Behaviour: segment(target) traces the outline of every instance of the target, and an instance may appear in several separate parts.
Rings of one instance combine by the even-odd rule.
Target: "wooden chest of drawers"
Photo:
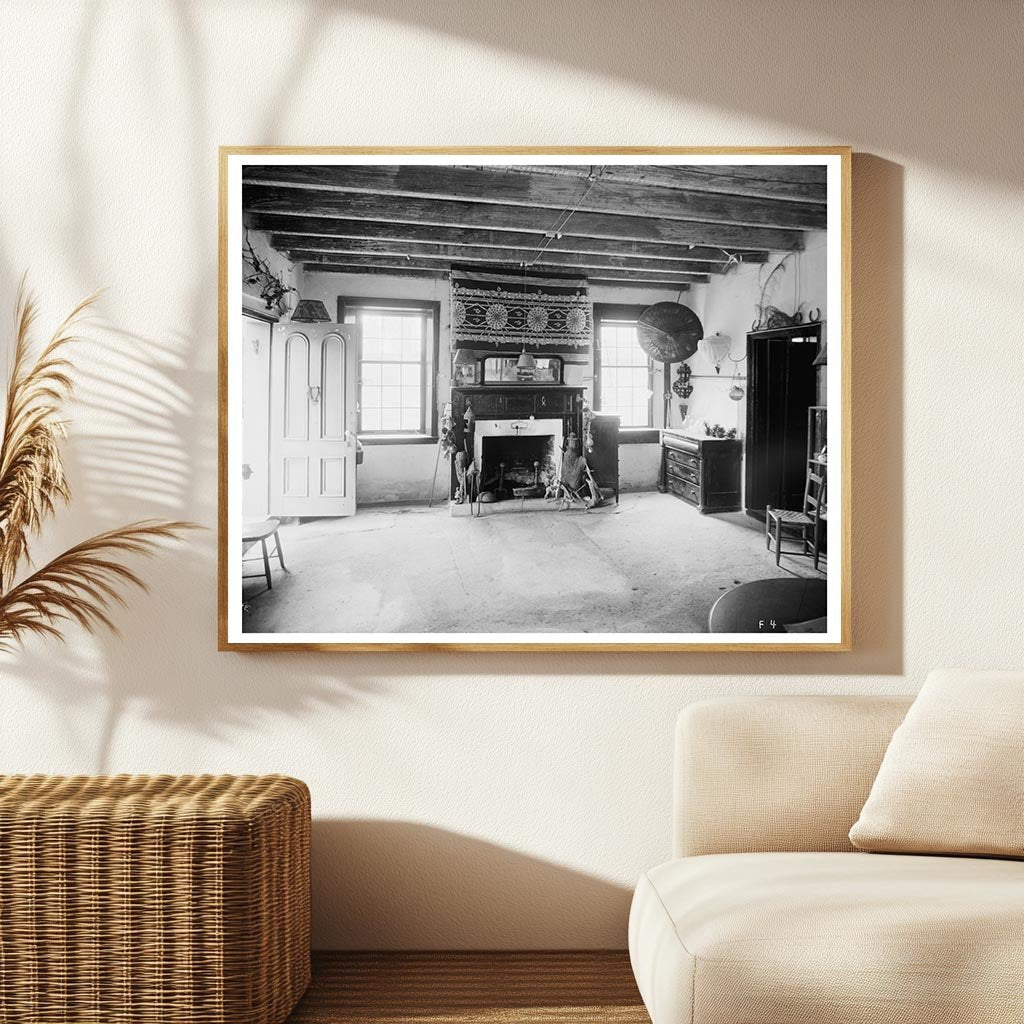
[[[661,435],[661,465],[658,489],[663,493],[672,493],[693,505],[702,513],[737,511],[741,509],[741,477],[742,443],[739,439],[693,438],[672,430],[662,430]]]

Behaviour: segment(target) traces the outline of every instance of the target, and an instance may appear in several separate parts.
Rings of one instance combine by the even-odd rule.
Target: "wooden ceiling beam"
[[[824,165],[692,164],[601,164],[603,180],[636,185],[725,194],[782,201],[825,204],[827,200],[827,173]],[[589,176],[592,166],[576,164],[510,165],[510,169],[526,173],[553,175],[580,179]]]
[[[357,275],[370,275],[438,279],[449,278],[450,272],[446,270],[414,270],[398,267],[354,267],[343,264],[313,264],[305,267],[312,272]],[[678,292],[688,292],[692,289],[689,283],[654,279],[648,280],[638,280],[632,277],[608,277],[606,278],[588,278],[590,284],[617,287],[630,287],[646,289],[661,288]]]
[[[546,242],[548,252],[558,252],[663,258],[713,263],[722,263],[726,257],[721,248],[607,238],[594,238],[573,234],[563,234],[561,238],[548,238],[540,231],[511,231],[309,217],[275,214],[251,215],[249,227],[272,234],[271,244],[278,247],[274,239],[286,239],[289,246],[300,244],[291,240],[304,239],[309,247],[335,244],[340,240],[356,241],[359,245],[374,242],[414,242],[453,245],[464,245],[513,250],[528,249],[535,251]],[[763,264],[769,259],[766,251],[736,250],[746,263]]]
[[[447,273],[452,269],[451,261],[444,263],[422,259],[402,259],[386,256],[361,256],[340,254],[335,258],[324,256],[316,257],[299,254],[295,262],[301,262],[305,270],[314,272],[328,270],[335,272],[338,266],[349,268],[346,272],[359,273],[361,268],[386,268],[394,270],[423,270]],[[619,277],[644,281],[654,280],[678,283],[707,283],[710,279],[709,275],[699,273],[640,270],[629,270],[611,267],[580,268],[578,276],[593,276],[602,278]],[[493,272],[514,275],[522,275],[522,268],[514,264],[504,264],[494,261],[480,262],[458,261],[466,271]],[[528,269],[534,273],[547,275],[566,275],[570,268],[558,264],[537,263]]]
[[[484,167],[423,165],[419,164],[361,165],[305,165],[248,165],[243,168],[243,184],[259,184],[333,195],[363,195],[519,207],[546,211],[551,225],[567,210],[753,227],[795,230],[824,230],[827,210],[824,205],[633,183],[605,178],[603,166],[594,167],[592,177],[529,173],[502,166]]]
[[[430,225],[444,227],[543,232],[552,228],[558,218],[529,207],[352,193],[341,193],[252,184],[243,186],[243,210],[248,214],[283,214],[312,217]],[[570,230],[574,235],[687,245],[696,245],[769,252],[799,250],[804,246],[802,231],[664,219],[619,213],[594,213],[581,211],[572,215],[562,231]]]
[[[344,260],[351,256],[371,256],[397,263],[407,259],[438,261],[444,264],[461,263],[499,263],[531,266],[538,263],[565,268],[565,272],[592,270],[640,270],[670,274],[687,272],[698,274],[723,273],[728,266],[724,259],[718,264],[670,259],[654,260],[643,257],[624,257],[605,254],[591,255],[546,251],[540,254],[535,250],[501,250],[469,246],[434,245],[424,243],[376,243],[360,246],[351,241],[325,246],[308,246],[309,239],[287,242],[293,236],[272,236],[272,248],[284,253],[294,262],[321,259]]]
[[[588,284],[592,286],[627,287],[642,289],[663,289],[675,292],[690,292],[691,284],[679,284],[674,282],[653,280],[647,281],[640,281],[629,278],[588,278]]]
[[[361,266],[351,266],[343,263],[333,264],[321,264],[304,264],[304,270],[320,273],[332,273],[358,275],[380,275],[400,277],[442,279],[447,278],[451,272],[447,268],[416,269],[400,266],[379,266],[375,267]]]

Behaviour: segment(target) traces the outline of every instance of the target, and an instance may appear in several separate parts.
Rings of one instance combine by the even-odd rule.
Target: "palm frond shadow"
[[[169,726],[187,725],[191,734],[217,739],[269,716],[304,719],[333,706],[357,707],[372,702],[383,688],[360,677],[333,678],[329,656],[276,655],[271,671],[251,658],[221,655],[215,673],[195,668],[207,661],[195,651],[195,636],[204,637],[213,652],[216,615],[214,530],[191,533],[153,566],[158,580],[145,580],[129,567],[123,580],[148,586],[149,594],[128,604],[104,589],[121,566],[85,547],[78,554],[87,560],[85,586],[110,598],[118,614],[105,618],[118,635],[83,638],[63,661],[64,675],[33,657],[12,664],[15,675],[61,708],[93,713],[95,747],[89,759],[98,771],[143,768],[119,759],[117,751],[125,730],[140,717]],[[139,505],[172,516],[188,515],[212,524],[215,514],[216,430],[213,407],[195,406],[194,391],[185,384],[195,379],[185,355],[191,350],[187,340],[172,334],[160,342],[99,322],[83,340],[83,366],[75,370],[77,416],[64,450],[70,488],[78,495],[73,525],[66,516],[57,517],[61,536],[94,527]],[[61,575],[60,561],[47,574],[31,584],[22,596],[26,603]],[[122,538],[123,554],[137,554],[142,538]],[[73,608],[69,619],[81,624]],[[324,671],[311,671],[311,661]]]
[[[191,174],[167,178],[168,203],[177,202],[183,247],[197,258],[179,266],[167,315],[170,329],[153,328],[153,304],[134,304],[135,294],[112,291],[103,300],[108,320],[87,335],[76,371],[76,417],[64,449],[68,479],[75,496],[74,515],[58,514],[52,534],[39,540],[40,550],[58,540],[66,544],[132,514],[194,520],[211,527],[215,523],[217,440],[216,411],[216,261],[208,234],[216,209],[216,147],[207,117],[208,67],[195,13],[187,4],[173,2],[154,13],[168,19],[164,45],[177,68],[181,106],[189,111],[187,134],[172,139]],[[361,705],[385,688],[339,668],[329,656],[277,655],[271,660],[216,654],[215,531],[195,532],[153,565],[150,594],[111,616],[124,638],[85,635],[75,625],[74,641],[58,648],[37,637],[28,640],[32,656],[11,661],[6,673],[46,698],[77,744],[79,722],[92,722],[90,739],[75,748],[76,770],[167,770],[167,761],[142,757],[134,737],[153,734],[144,719],[179,728],[188,736],[221,738],[234,729],[251,728],[254,721],[309,718],[324,708]],[[94,70],[103,60],[102,25],[121,14],[98,2],[82,18],[74,68],[66,94],[64,173],[77,198],[60,239],[72,285],[90,288],[105,253],[119,251],[110,230],[103,173],[109,155],[96,149],[88,107],[101,98]],[[281,123],[288,95],[277,92],[259,119],[269,125]],[[246,770],[245,760],[236,758],[225,770]],[[100,272],[116,285],[115,268]],[[318,21],[311,11],[310,33]]]
[[[173,539],[192,526],[180,521],[146,520],[104,531],[77,543],[18,580],[19,570],[31,563],[29,543],[71,498],[61,451],[67,432],[64,418],[74,390],[73,365],[69,350],[78,340],[83,319],[94,303],[94,295],[79,303],[40,347],[35,339],[38,304],[22,283],[17,299],[13,353],[5,398],[3,431],[0,440],[0,651],[12,651],[29,635],[61,640],[65,626],[72,621],[91,633],[101,626],[117,632],[109,611],[114,604],[124,605],[123,590],[127,585],[145,589],[144,581],[124,560],[125,556],[154,555],[160,542]]]

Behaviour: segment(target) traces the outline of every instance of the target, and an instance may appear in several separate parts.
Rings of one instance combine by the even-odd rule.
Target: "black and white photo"
[[[221,643],[228,647],[279,645],[372,649],[397,647],[846,649],[849,645],[848,150],[390,152],[223,150],[221,192],[222,412]]]

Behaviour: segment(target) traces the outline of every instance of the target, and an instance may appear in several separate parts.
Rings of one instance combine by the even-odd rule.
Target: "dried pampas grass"
[[[0,650],[8,650],[30,634],[62,639],[62,626],[73,621],[93,632],[101,625],[117,633],[110,615],[113,605],[125,605],[121,591],[126,585],[146,589],[143,580],[120,560],[125,556],[152,555],[160,543],[196,526],[187,522],[147,520],[108,531],[73,546],[19,582],[14,581],[21,567],[30,561],[29,543],[59,506],[71,502],[59,446],[67,434],[63,411],[73,392],[72,366],[65,351],[77,339],[76,330],[95,300],[95,295],[76,306],[45,345],[38,349],[32,337],[39,306],[22,282],[18,295],[14,352],[6,396],[6,413],[0,452]]]

